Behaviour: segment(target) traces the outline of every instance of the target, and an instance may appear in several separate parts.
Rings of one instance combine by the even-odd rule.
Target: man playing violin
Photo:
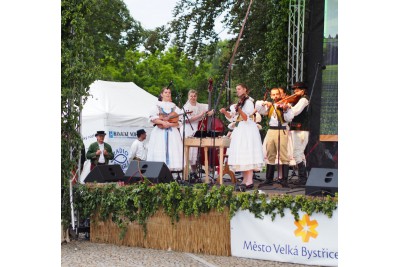
[[[278,88],[272,88],[270,94],[273,103],[266,101],[257,101],[255,107],[258,112],[262,115],[267,115],[269,120],[269,128],[265,137],[267,156],[268,161],[267,166],[266,180],[258,186],[260,187],[266,185],[272,185],[275,169],[275,160],[278,155],[279,161],[277,162],[282,162],[282,178],[277,181],[283,187],[288,187],[287,183],[289,170],[289,163],[290,159],[288,155],[288,134],[287,127],[289,122],[293,119],[294,115],[292,110],[290,104],[284,101],[281,101],[281,94]]]
[[[291,126],[287,125],[287,130],[289,134],[288,137],[288,156],[290,160],[289,161],[290,164],[288,165],[295,165],[295,161],[293,157],[293,144],[290,132],[289,133],[290,127]],[[285,89],[282,87],[278,87],[281,97],[280,95],[281,100],[283,99],[287,99],[288,96]],[[268,163],[268,158],[266,148],[266,137],[263,142],[263,151],[265,156],[264,157],[266,160],[267,165]],[[282,178],[282,172],[283,174],[282,167],[282,163],[280,160],[279,165],[279,173],[278,171],[279,178]],[[291,101],[296,101],[296,99],[294,99],[294,96],[290,96]],[[278,156],[275,161],[275,164],[277,164],[278,158]]]
[[[292,108],[295,117],[290,124],[290,131],[293,142],[293,156],[296,162],[297,167],[298,171],[298,180],[293,182],[293,184],[302,186],[306,184],[308,178],[305,164],[306,160],[304,152],[306,147],[308,143],[309,135],[309,120],[307,110],[305,109],[309,104],[309,99],[306,93],[307,87],[304,82],[297,82],[293,84],[292,88],[295,94],[301,98],[294,104]]]

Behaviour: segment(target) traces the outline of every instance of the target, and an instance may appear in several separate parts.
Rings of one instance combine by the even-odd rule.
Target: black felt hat
[[[139,136],[143,134],[146,133],[144,129],[141,129],[137,131],[137,137],[141,137]]]
[[[105,131],[96,131],[98,132],[94,135],[97,137],[99,135],[104,135],[105,136],[106,135]]]
[[[303,82],[297,82],[293,84],[292,87],[293,91],[295,89],[300,89],[305,90],[307,89],[307,85]]]

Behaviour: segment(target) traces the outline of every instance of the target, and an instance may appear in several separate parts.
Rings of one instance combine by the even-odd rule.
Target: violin
[[[296,103],[300,100],[301,96],[301,95],[294,94],[289,96],[288,96],[276,102],[276,104],[284,105],[285,104],[292,103],[290,104]]]
[[[242,97],[241,97],[237,104],[236,103],[235,109],[237,113],[239,108],[243,108],[245,101],[250,97],[247,95]]]

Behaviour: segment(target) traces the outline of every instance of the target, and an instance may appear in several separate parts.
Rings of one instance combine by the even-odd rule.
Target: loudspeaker
[[[116,164],[117,165],[99,165],[94,167],[92,171],[88,174],[84,181],[85,183],[92,182],[103,183],[114,182],[123,181],[124,177],[124,174],[122,169],[120,165]]]
[[[338,169],[318,168],[312,168],[309,174],[306,185],[305,192],[306,195],[326,195],[328,194],[333,196],[338,190]]]
[[[141,161],[133,160],[128,167],[124,177],[125,183],[132,183],[143,180],[141,177],[145,177],[153,183],[168,183],[174,180],[173,179],[172,174],[166,164],[163,162]]]

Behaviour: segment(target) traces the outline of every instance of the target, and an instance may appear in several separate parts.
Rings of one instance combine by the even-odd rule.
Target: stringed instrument
[[[236,112],[238,112],[239,107],[240,108],[243,108],[244,104],[247,99],[249,99],[249,96],[247,95],[242,97],[241,97],[235,107]]]
[[[276,104],[280,104],[281,105],[290,103],[293,104],[297,103],[301,97],[301,95],[295,94],[288,96],[276,102]]]
[[[223,134],[224,128],[224,124],[220,119],[213,116],[206,116],[198,123],[198,131],[201,131],[206,136],[212,137],[214,138]],[[218,151],[220,150],[217,148],[212,148],[208,150],[209,155],[208,156],[210,166],[219,166]],[[212,107],[211,99],[212,95],[213,87],[213,81],[210,77],[208,87],[208,111],[211,111]],[[204,165],[205,161],[205,157],[203,149],[199,149],[201,165]],[[223,153],[225,153],[225,149]]]
[[[219,136],[223,134],[224,129],[224,125],[222,121],[218,118],[213,117],[215,116],[210,117],[206,115],[208,113],[206,113],[204,118],[199,122],[198,127],[198,131],[204,132],[202,135],[206,136],[205,132],[211,133],[212,136]],[[212,101],[213,82],[212,78],[209,78],[208,83],[208,111],[212,110],[211,100]]]
[[[159,119],[165,121],[167,121],[171,123],[177,123],[179,120],[179,116],[184,115],[184,113],[178,114],[178,113],[174,111],[168,114],[164,114],[160,113],[159,115]],[[163,129],[164,127],[159,123],[155,123],[159,128]],[[194,112],[192,111],[187,111],[186,114],[190,114]]]

